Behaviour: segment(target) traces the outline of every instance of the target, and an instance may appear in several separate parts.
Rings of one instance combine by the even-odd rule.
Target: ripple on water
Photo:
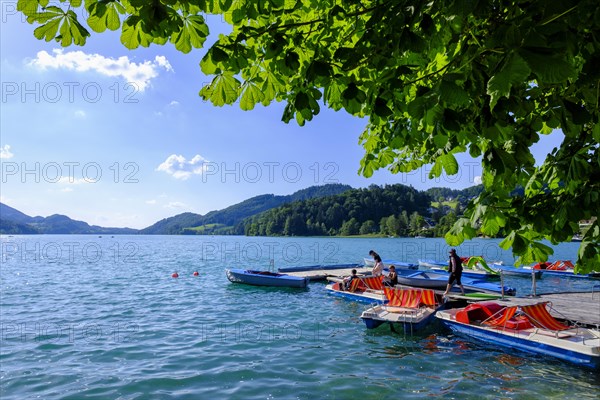
[[[13,258],[0,268],[2,343],[0,350],[1,400],[37,397],[46,399],[117,398],[125,399],[212,398],[274,399],[353,398],[369,399],[441,397],[458,398],[597,398],[600,388],[596,373],[547,358],[531,356],[454,336],[435,325],[416,336],[393,333],[386,327],[367,331],[358,316],[366,306],[327,295],[323,283],[311,283],[307,290],[250,287],[228,283],[223,272],[226,263],[219,257],[202,257],[201,251],[209,242],[230,250],[250,244],[276,243],[280,248],[293,242],[305,248],[298,265],[313,265],[315,250],[334,243],[341,262],[353,261],[373,247],[393,258],[398,240],[292,239],[257,238],[153,237],[126,236],[98,242],[103,248],[103,257],[99,262],[25,263]],[[123,249],[127,243],[136,243],[135,262],[115,262],[111,248]],[[31,249],[35,243],[74,241],[89,243],[92,237],[24,237]],[[531,283],[525,280],[506,282],[527,291]],[[269,265],[269,259],[249,262],[254,269]],[[438,242],[419,242],[436,249]],[[180,279],[170,278],[178,270]],[[277,259],[275,265],[282,265],[285,260]],[[555,285],[549,279],[541,285]],[[585,284],[567,282],[579,288]],[[201,276],[191,276],[196,269]]]

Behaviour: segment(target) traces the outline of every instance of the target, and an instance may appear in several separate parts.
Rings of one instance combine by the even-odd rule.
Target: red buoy
[[[177,272],[176,272],[172,274],[173,279],[174,278],[178,278],[179,276]]]
[[[193,276],[199,276],[198,270],[197,272],[196,270],[193,274]]]

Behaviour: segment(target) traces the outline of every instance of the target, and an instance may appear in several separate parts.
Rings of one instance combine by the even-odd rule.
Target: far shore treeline
[[[287,196],[265,195],[257,196],[221,210],[212,211],[204,215],[185,213],[164,219],[146,228],[139,230],[127,228],[104,228],[73,220],[63,215],[54,215],[47,217],[31,217],[15,209],[0,203],[0,234],[156,234],[282,236],[342,236],[365,235],[441,237],[446,233],[461,214],[470,199],[478,195],[482,189],[480,185],[461,190],[434,187],[423,192],[401,184],[380,186],[372,185],[367,188],[354,189],[347,185],[338,184],[309,187]]]
[[[289,203],[243,220],[235,229],[236,233],[252,236],[344,236],[377,234],[396,236],[442,236],[449,230],[467,203],[468,199],[477,195],[477,187],[463,191],[437,188],[423,192],[407,186],[396,184],[383,186],[372,185],[365,189],[352,189],[337,195]]]

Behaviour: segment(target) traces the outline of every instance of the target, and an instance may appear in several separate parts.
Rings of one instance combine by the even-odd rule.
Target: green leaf
[[[431,170],[428,176],[430,180],[431,179],[436,178],[440,176],[442,172],[442,162],[440,158],[438,158],[433,165]]]
[[[46,42],[48,42],[55,38],[62,18],[58,17],[49,21],[45,24],[40,26],[34,30],[34,36],[38,39],[45,39]]]
[[[240,98],[240,108],[245,111],[254,109],[255,105],[263,100],[264,95],[258,86],[252,82],[247,82],[242,86],[242,90]]]
[[[449,104],[455,105],[460,107],[465,106],[470,102],[470,98],[467,92],[463,88],[452,82],[442,80],[439,89],[440,99],[445,102]]]
[[[515,54],[506,61],[499,71],[492,76],[487,85],[487,94],[491,96],[490,104],[490,108],[493,109],[497,103],[500,97],[504,97],[509,98],[511,87],[516,84],[522,85],[527,79],[531,71],[531,70],[523,58],[517,54]]]
[[[456,159],[453,154],[445,154],[444,156],[440,157],[441,162],[444,169],[447,175],[453,175],[458,173],[459,169],[458,163]]]
[[[122,33],[120,39],[121,43],[128,49],[134,49],[140,46],[144,47],[148,47],[153,39],[152,35],[145,32],[142,27],[142,21],[139,17],[131,16],[125,20],[123,24]]]
[[[517,232],[513,231],[507,236],[498,244],[500,248],[506,250],[510,249],[513,244],[515,239],[516,233]]]
[[[520,53],[521,54],[540,84],[551,84],[564,82],[575,75],[575,70],[570,63],[565,60],[563,55],[559,55],[551,49],[547,51],[535,51],[531,50],[521,50]]]
[[[214,106],[222,106],[226,104],[231,104],[237,100],[240,86],[240,82],[230,73],[224,73],[216,76],[213,80],[210,85],[204,87],[200,92],[201,97],[206,100],[210,100]]]

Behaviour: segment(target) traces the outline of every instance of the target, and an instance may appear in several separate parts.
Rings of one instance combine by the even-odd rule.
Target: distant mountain
[[[32,217],[25,214],[0,202],[0,233],[3,234],[136,234],[139,230],[127,228],[108,228],[97,226],[92,226],[82,221],[75,220],[63,215],[55,214],[45,218],[40,216]]]
[[[3,220],[11,221],[15,223],[19,223],[24,224],[31,222],[35,219],[7,205],[0,203],[0,219]]]
[[[428,216],[430,202],[442,198],[455,198],[460,203],[480,193],[482,186],[458,190],[435,188],[423,192],[401,185],[371,186],[367,189],[353,189],[350,185],[336,184],[313,186],[285,196],[269,194],[256,196],[221,210],[212,211],[204,215],[187,212],[162,220],[142,230],[94,226],[82,221],[74,220],[64,215],[55,214],[47,217],[32,217],[0,202],[0,234],[236,234],[259,235],[352,235],[356,231],[367,233],[380,232],[387,235],[404,235],[421,231],[423,218],[415,220],[416,216]],[[386,221],[386,226],[381,225]]]
[[[201,215],[188,212],[164,219],[140,231],[141,234],[185,234],[208,233],[231,233],[235,226],[246,218],[287,203],[339,194],[352,189],[350,185],[336,184],[329,184],[321,186],[314,186],[300,190],[290,195],[283,196],[270,194],[256,196],[221,210],[211,211],[205,215]],[[193,229],[207,226],[211,226],[211,229]]]

